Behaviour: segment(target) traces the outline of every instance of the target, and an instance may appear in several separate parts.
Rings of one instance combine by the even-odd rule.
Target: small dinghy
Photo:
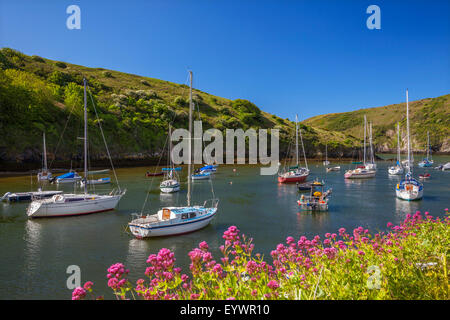
[[[299,191],[304,191],[311,190],[311,188],[312,186],[317,187],[324,186],[325,184],[322,180],[321,182],[316,179],[316,180],[299,184],[297,182],[297,186]]]
[[[200,172],[196,174],[192,174],[191,177],[192,180],[203,180],[210,179],[211,176],[211,172],[204,172],[200,171]]]
[[[419,179],[427,179],[431,177],[432,176],[428,173],[424,173],[426,174],[421,174],[419,175]]]
[[[341,167],[339,166],[336,166],[332,167],[328,167],[326,168],[326,172],[339,171],[340,171]]]
[[[91,180],[87,180],[87,184],[90,185],[107,184],[109,184],[111,181],[112,180],[108,177],[104,178],[103,178]],[[84,187],[85,182],[84,178],[80,183],[82,187],[83,185]]]

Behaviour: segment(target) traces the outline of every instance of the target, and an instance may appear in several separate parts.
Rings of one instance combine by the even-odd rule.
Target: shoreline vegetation
[[[46,134],[48,158],[55,161],[76,161],[80,158],[82,147],[80,138],[83,114],[83,78],[87,79],[89,87],[88,110],[91,159],[104,159],[105,155],[103,141],[97,127],[101,122],[112,157],[124,163],[130,161],[149,161],[143,158],[157,158],[164,149],[169,123],[175,128],[186,128],[188,113],[188,85],[99,68],[91,68],[43,58],[35,55],[30,56],[9,48],[0,48],[0,137],[0,171],[11,170],[15,165],[29,169],[32,163],[40,163],[42,155],[42,133]],[[395,125],[397,121],[404,122],[404,104],[365,109],[349,112],[317,116],[300,122],[307,158],[322,158],[327,145],[329,158],[356,158],[361,149],[363,137],[362,120],[367,111],[369,121],[373,122],[374,147],[376,152],[388,152],[396,149]],[[295,126],[294,122],[263,111],[252,102],[244,99],[229,100],[193,88],[193,100],[196,113],[202,121],[204,131],[214,127],[222,132],[226,129],[270,129],[278,129],[280,133],[280,156],[286,156],[293,141]],[[414,134],[412,144],[414,150],[424,150],[426,143],[424,135],[428,129],[432,134],[430,138],[433,154],[440,152],[450,152],[450,133],[449,94],[440,97],[423,99],[411,103],[412,125]],[[95,119],[93,102],[98,112],[99,120]],[[402,150],[406,147],[402,142]]]
[[[343,227],[332,234],[327,233],[322,237],[318,235],[312,239],[287,237],[285,244],[278,244],[271,253],[272,265],[267,262],[268,258],[254,253],[255,247],[251,239],[241,234],[237,226],[231,226],[223,233],[224,244],[220,246],[221,257],[217,260],[213,257],[208,244],[204,241],[188,253],[191,262],[189,275],[175,266],[176,258],[171,250],[163,248],[148,257],[145,276],[133,283],[128,280],[129,272],[122,263],[115,263],[107,269],[107,281],[116,299],[173,300],[225,300],[278,299],[315,300],[371,299],[396,300],[449,300],[449,260],[450,218],[447,208],[443,217],[433,217],[427,212],[423,215],[418,211],[413,215],[408,214],[400,225],[387,224],[388,232],[371,233],[361,226],[348,233]],[[90,281],[72,291],[72,300],[93,299],[104,299],[94,288],[94,283]]]
[[[41,162],[27,162],[23,163],[13,162],[0,162],[0,176],[17,175],[27,175],[31,173],[37,173],[41,168]],[[146,167],[164,166],[167,161],[165,158],[149,157],[150,158],[120,159],[113,159],[113,164],[116,169],[121,168]],[[83,166],[82,161],[55,161],[53,167],[54,168],[49,168],[53,173],[66,172],[71,168],[76,171],[82,171]],[[95,160],[90,162],[91,170],[110,168],[110,161],[105,159],[106,160]],[[396,159],[394,153],[379,153],[375,155],[376,161],[395,161]],[[337,163],[357,161],[357,158],[346,157],[338,158],[328,157],[328,160],[332,163]],[[307,161],[315,164],[320,163],[326,159],[321,156],[319,157],[307,158]],[[228,164],[224,163],[219,165],[236,166],[241,166],[241,164]],[[450,155],[447,151],[442,153],[436,153],[433,155]],[[289,161],[291,159],[283,159],[279,161],[282,166],[285,161]],[[392,155],[392,157],[386,158],[383,157],[384,154],[388,155]],[[426,155],[417,153],[416,156],[420,157]],[[245,165],[249,165],[247,158]]]

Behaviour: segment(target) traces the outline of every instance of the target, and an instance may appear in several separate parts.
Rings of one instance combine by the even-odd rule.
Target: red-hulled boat
[[[279,174],[278,179],[279,183],[289,183],[302,182],[306,181],[306,180],[309,175],[309,170],[305,168],[298,168],[298,169]]]
[[[285,171],[278,174],[278,182],[283,183],[288,183],[305,182],[310,172],[308,168],[305,151],[302,138],[301,131],[298,127],[298,119],[296,114],[296,166],[290,167]],[[298,144],[298,134],[300,131],[300,136],[303,152],[306,168],[302,167],[299,167]]]

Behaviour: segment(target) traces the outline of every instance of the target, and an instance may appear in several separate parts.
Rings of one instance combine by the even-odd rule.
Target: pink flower
[[[203,250],[208,250],[209,248],[208,244],[204,241],[199,244],[199,248]]]
[[[280,285],[276,282],[278,281],[272,280],[266,285],[273,290],[277,289],[279,286]]]
[[[83,287],[84,287],[85,290],[89,291],[91,288],[93,284],[93,282],[89,281],[85,283]]]
[[[82,287],[78,287],[74,289],[72,293],[72,300],[81,300],[85,297],[87,292]]]

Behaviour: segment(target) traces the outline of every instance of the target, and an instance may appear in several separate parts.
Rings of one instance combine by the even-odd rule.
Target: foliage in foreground
[[[342,227],[337,234],[326,233],[324,239],[317,235],[310,240],[303,236],[296,242],[291,236],[286,239],[286,244],[280,244],[271,253],[273,261],[272,265],[264,262],[260,254],[253,254],[254,248],[252,241],[241,234],[235,226],[230,226],[223,236],[225,243],[220,248],[223,255],[219,262],[214,259],[206,242],[201,242],[198,247],[189,252],[191,275],[182,274],[180,268],[176,268],[174,253],[164,248],[148,257],[145,278],[139,279],[135,286],[126,279],[129,272],[122,263],[113,264],[107,271],[108,285],[113,291],[117,299],[305,299],[449,299],[448,268],[450,234],[448,208],[444,218],[433,218],[427,211],[423,217],[418,211],[413,215],[407,215],[403,223],[398,226],[386,225],[391,229],[388,233],[380,232],[373,235],[366,229],[359,227],[350,234]],[[76,288],[71,295],[73,300],[85,299],[89,296],[94,297],[93,283],[89,281],[82,287]]]

